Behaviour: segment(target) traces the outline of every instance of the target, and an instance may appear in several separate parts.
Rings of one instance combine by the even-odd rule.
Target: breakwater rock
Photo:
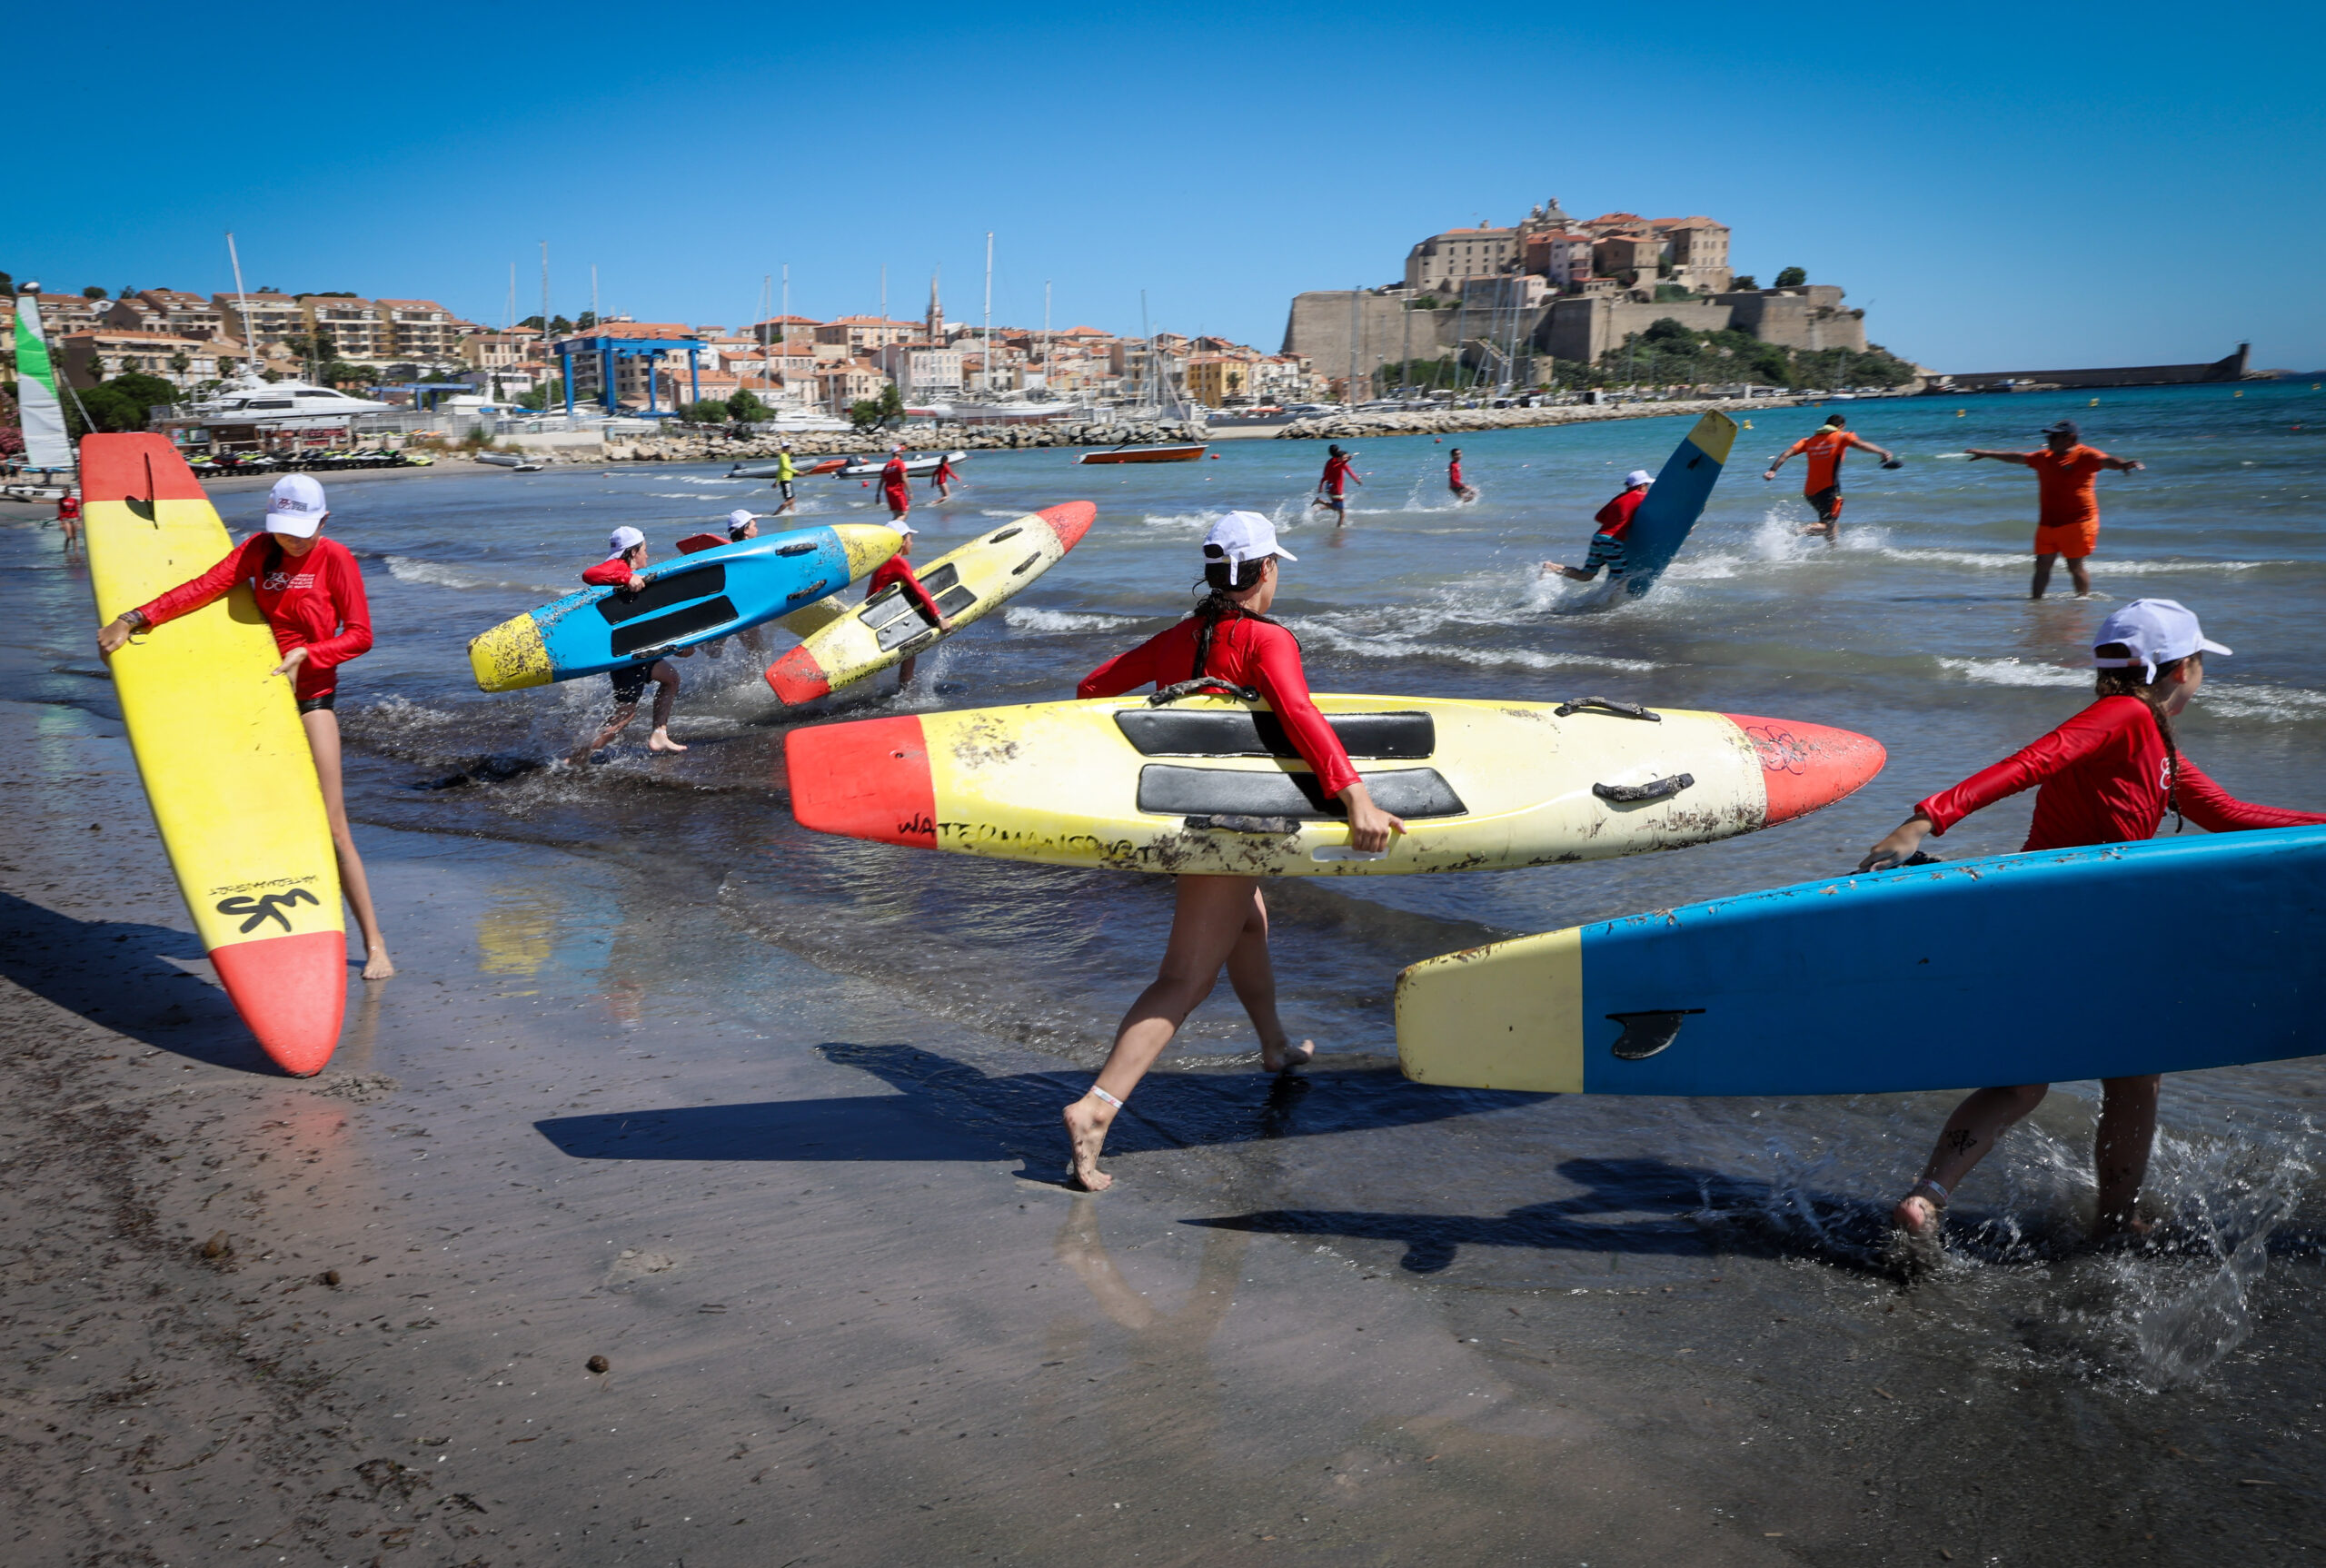
[[[772,459],[787,440],[796,458],[881,453],[900,441],[913,452],[1011,450],[1054,447],[1135,445],[1204,441],[1201,428],[1180,421],[1120,421],[1004,425],[912,422],[893,431],[793,432],[786,436],[755,434],[739,439],[711,432],[669,433],[633,440],[608,440],[601,461],[706,462]]]
[[[1281,428],[1277,439],[1347,439],[1404,435],[1463,433],[1504,429],[1699,413],[1717,410],[1743,419],[1754,411],[1796,406],[1804,399],[1770,398],[1743,402],[1734,399],[1702,399],[1605,404],[1338,414],[1297,421]]]

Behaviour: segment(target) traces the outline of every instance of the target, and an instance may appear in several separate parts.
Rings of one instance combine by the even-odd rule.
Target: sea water
[[[1659,468],[1692,418],[1349,442],[1359,476],[1344,529],[1307,503],[1325,454],[1317,442],[1230,441],[1196,464],[1077,467],[1072,451],[972,453],[949,503],[916,486],[921,561],[1034,508],[1088,498],[1098,520],[1080,546],[1006,609],[924,655],[913,689],[886,674],[799,713],[783,710],[739,645],[680,661],[679,757],[650,755],[643,718],[593,765],[553,769],[609,707],[604,678],[493,697],[474,690],[463,650],[471,635],[574,587],[618,524],[642,528],[660,558],[735,508],[772,509],[768,482],[725,479],[722,465],[578,465],[403,480],[329,479],[335,535],[363,558],[379,642],[343,679],[351,811],[360,822],[559,844],[636,868],[670,901],[717,907],[740,944],[768,943],[860,976],[1047,1065],[1043,1094],[979,1097],[953,1064],[903,1050],[868,1063],[899,1087],[941,1092],[1046,1167],[1063,1156],[1053,1117],[1102,1057],[1117,1017],[1152,973],[1171,914],[1164,878],[976,860],[808,834],[787,813],[781,738],[799,721],[1068,698],[1079,676],[1185,611],[1208,521],[1238,506],[1273,516],[1289,551],[1275,613],[1298,635],[1315,690],[1546,701],[1587,696],[1794,719],[1869,733],[1889,748],[1888,768],[1856,797],[1777,829],[1672,854],[1516,872],[1287,881],[1268,889],[1283,1016],[1320,1051],[1306,1097],[1267,1094],[1247,1026],[1225,987],[1193,1017],[1142,1101],[1149,1146],[1272,1145],[1268,1196],[1252,1226],[1367,1249],[1415,1279],[1508,1291],[1590,1288],[1576,1278],[1656,1279],[1735,1255],[1781,1263],[1794,1312],[1848,1316],[1882,1269],[1882,1216],[1917,1171],[1951,1097],[1682,1101],[1473,1096],[1413,1089],[1395,1078],[1391,985],[1403,964],[1481,941],[1847,870],[1915,802],[2035,738],[2090,700],[2089,642],[2109,609],[2142,595],[2181,600],[2228,646],[2178,729],[2184,750],[2243,799],[2325,809],[2326,393],[2308,383],[1874,401],[1753,412],[1699,526],[1656,590],[1636,602],[1542,575],[1543,562],[1582,561],[1595,512],[1633,467]],[[2317,1108],[2326,1075],[2311,1060],[2171,1079],[2149,1201],[2175,1243],[2165,1255],[2081,1257],[2073,1246],[2091,1205],[2090,1085],[2066,1085],[1963,1186],[1938,1299],[1964,1355],[2142,1390],[2203,1382],[2244,1345],[2314,1357]],[[2033,450],[2058,417],[2144,471],[2102,474],[2093,597],[2027,597],[2036,487],[2023,468],[1964,459],[1966,446]],[[2172,911],[2131,908],[2109,929],[2033,931],[2062,987],[2202,986],[2174,967]],[[12,574],[30,695],[102,706],[77,581]],[[1766,461],[1835,410],[1905,466],[1850,460],[1839,543],[1805,536],[1799,461],[1766,484]],[[620,931],[531,886],[480,943],[579,944],[621,968]],[[2033,797],[1975,816],[1931,847],[1951,858],[2016,849]],[[799,481],[799,524],[886,519],[871,488],[826,477]],[[2272,1322],[2254,1305],[2271,1269],[2308,1271]],[[1820,1016],[1807,995],[1804,1024],[1881,1041],[1880,1017]],[[1444,469],[1456,443],[1478,501],[1457,505]],[[260,495],[220,497],[230,529],[254,522]],[[621,975],[643,1017],[661,976]]]

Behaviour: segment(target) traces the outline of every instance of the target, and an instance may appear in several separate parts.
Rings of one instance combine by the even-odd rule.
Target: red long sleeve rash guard
[[[2139,698],[2123,695],[2103,698],[2013,756],[1915,806],[1938,835],[1975,810],[2040,784],[2025,851],[2145,840],[2155,836],[2166,809],[2167,758],[2162,738],[2151,708]],[[2183,753],[2178,762],[2178,799],[2184,816],[2210,832],[2326,824],[2326,814],[2289,810],[2241,801],[2224,791]]]
[[[139,610],[150,627],[155,627],[204,607],[244,582],[253,586],[258,607],[273,630],[280,652],[304,646],[308,656],[296,673],[295,696],[303,700],[323,697],[336,690],[336,667],[369,650],[374,641],[360,567],[348,549],[333,540],[320,538],[305,556],[294,558],[280,549],[273,533],[254,533],[207,572],[161,595]]]
[[[1202,674],[1259,690],[1328,798],[1359,780],[1344,748],[1311,700],[1296,639],[1288,630],[1270,622],[1242,617],[1221,620],[1215,631]],[[1159,689],[1196,674],[1194,660],[1200,622],[1191,616],[1092,671],[1078,687],[1078,699],[1117,696],[1150,681]]]
[[[933,623],[940,619],[940,611],[907,560],[900,556],[891,556],[870,573],[866,593],[867,600],[878,595],[892,584],[902,584],[906,592]]]
[[[623,557],[617,556],[585,569],[581,575],[582,582],[592,587],[606,586],[626,588],[631,578],[639,573]]]

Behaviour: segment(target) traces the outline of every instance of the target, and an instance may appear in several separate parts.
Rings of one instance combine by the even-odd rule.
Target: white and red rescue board
[[[1884,749],[1870,738],[1824,726],[1743,715],[1639,709],[1594,699],[1559,705],[1317,693],[1316,704],[1340,737],[1376,802],[1408,824],[1380,854],[1352,849],[1341,803],[1327,799],[1264,702],[1202,693],[1159,705],[1139,696],[911,715],[799,728],[785,741],[793,811],[803,826],[832,834],[999,858],[1172,873],[1270,875],[1394,874],[1512,868],[1605,858],[1708,842],[1784,822],[1848,796],[1883,768]]]

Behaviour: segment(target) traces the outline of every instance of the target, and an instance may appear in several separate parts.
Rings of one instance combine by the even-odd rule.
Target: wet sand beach
[[[0,1559],[14,1563],[873,1564],[892,1563],[2276,1563],[2325,1551],[2314,1107],[2326,1085],[2317,1059],[2173,1079],[2153,1190],[2180,1223],[2160,1255],[2089,1254],[2071,1240],[2087,1196],[2092,1086],[2063,1086],[1959,1201],[1955,1260],[1908,1290],[1883,1265],[1880,1218],[1952,1097],[1635,1102],[1425,1090],[1397,1077],[1384,1021],[1396,965],[1487,936],[1813,874],[2074,694],[2048,660],[2093,611],[1969,592],[1912,612],[1843,572],[1979,575],[1904,533],[1855,553],[1754,556],[1730,518],[1656,620],[1457,620],[1424,630],[1308,600],[1292,606],[1326,690],[1524,690],[1536,666],[1618,698],[1713,698],[1902,737],[1869,798],[1737,844],[1564,873],[1274,891],[1289,1004],[1327,1047],[1302,1080],[1261,1080],[1224,990],[1130,1104],[1098,1198],[1066,1191],[1058,1108],[1080,1090],[1168,906],[1159,881],[974,864],[800,835],[768,764],[780,729],[694,661],[672,767],[625,749],[575,779],[534,766],[583,717],[578,692],[497,704],[458,692],[456,626],[484,626],[571,575],[611,522],[655,502],[487,476],[464,484],[332,491],[391,635],[348,673],[351,800],[400,975],[351,989],[346,1037],[317,1079],[274,1075],[204,971],[94,658],[85,586],[44,532],[0,526],[0,797],[14,809],[0,877]],[[1184,545],[1195,500],[1103,500],[1099,548],[938,659],[927,704],[1033,700],[1138,626],[1142,540]],[[2254,798],[2312,806],[2317,722],[2281,637],[2243,652],[2222,715],[2188,727],[2211,772]],[[2034,619],[2019,678],[1941,687],[1875,632],[1899,614]],[[2309,592],[2291,545],[2241,541],[2261,567],[2178,566],[2213,598]],[[1055,474],[979,458],[980,508],[1065,497]],[[1337,547],[1294,534],[1317,572],[1359,571],[1398,521],[1385,510]],[[1510,494],[1518,457],[1571,432],[1482,437],[1469,453]],[[750,499],[706,482],[656,518],[657,538]],[[1757,619],[1709,624],[1779,571],[1797,584]],[[1857,662],[1777,653],[1780,620],[1827,617],[1797,641]],[[2009,848],[2022,818],[1986,825],[1953,855]],[[539,559],[466,549],[559,531]],[[1468,548],[1420,516],[1418,551]],[[1911,733],[1917,700],[1956,728]],[[1590,447],[1585,483],[1624,454]]]

